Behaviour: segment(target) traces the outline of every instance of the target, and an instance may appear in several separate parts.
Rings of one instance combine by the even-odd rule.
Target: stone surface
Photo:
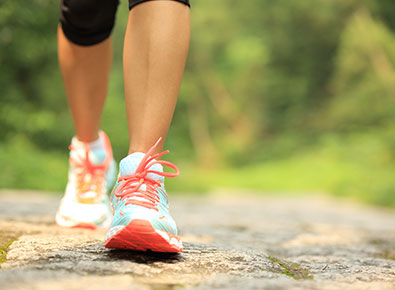
[[[60,195],[48,195],[31,192],[0,191],[0,242],[4,243],[7,238],[18,237],[7,250],[6,262],[0,264],[0,289],[108,289],[113,287],[119,289],[329,289],[395,289],[395,215],[393,211],[363,206],[358,206],[323,198],[301,197],[264,197],[240,192],[236,194],[225,192],[204,196],[188,195],[171,197],[172,213],[178,224],[186,250],[181,254],[147,253],[105,249],[103,245],[104,232],[78,229],[65,229],[57,227],[54,222],[54,216],[60,199]]]

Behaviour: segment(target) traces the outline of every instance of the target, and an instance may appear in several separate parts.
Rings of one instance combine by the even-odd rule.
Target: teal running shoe
[[[161,137],[155,144],[146,154],[138,152],[129,155],[120,161],[120,168],[118,180],[113,189],[111,196],[113,214],[114,214],[112,223],[105,240],[105,247],[109,248],[128,249],[143,251],[166,252],[181,252],[183,249],[181,238],[177,235],[177,228],[175,222],[169,213],[168,197],[164,185],[164,177],[175,177],[179,175],[179,170],[175,165],[167,161],[157,159],[170,151],[167,151],[151,156],[161,139]],[[163,172],[163,165],[173,169],[175,173]]]

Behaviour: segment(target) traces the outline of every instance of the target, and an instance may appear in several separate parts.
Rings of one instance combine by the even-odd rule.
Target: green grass
[[[206,191],[216,188],[231,188],[250,189],[274,194],[285,193],[290,194],[304,192],[323,192],[339,196],[352,198],[356,200],[378,205],[390,207],[395,207],[395,164],[392,160],[388,148],[376,140],[371,140],[365,136],[360,136],[344,140],[340,143],[338,139],[329,138],[321,141],[320,145],[308,150],[301,150],[287,158],[272,160],[249,166],[236,168],[225,168],[221,170],[183,169],[184,175],[177,181],[169,179],[168,184],[173,190],[182,191],[193,191],[197,189],[201,191]]]
[[[41,150],[33,145],[29,140],[22,136],[17,136],[5,144],[0,144],[0,162],[2,165],[2,172],[0,175],[0,188],[31,189],[53,191],[58,191],[63,190],[67,176],[67,165],[68,159],[67,152],[63,154],[56,152]]]
[[[6,258],[9,246],[15,241],[16,241],[18,237],[16,234],[12,234],[5,232],[0,231],[0,264],[6,262]]]
[[[170,192],[183,192],[202,193],[217,189],[249,189],[261,192],[277,194],[283,193],[290,194],[323,192],[339,196],[352,198],[359,201],[390,207],[395,207],[395,163],[392,159],[390,148],[379,139],[375,139],[368,135],[353,136],[341,139],[334,137],[327,137],[322,139],[319,144],[311,148],[304,148],[285,158],[278,158],[246,166],[236,168],[206,169],[198,168],[191,164],[183,164],[175,160],[175,164],[180,164],[181,174],[177,179],[168,178],[167,187]],[[66,182],[67,172],[67,152],[48,152],[40,150],[23,137],[18,137],[5,144],[0,144],[0,160],[3,167],[0,177],[0,188],[21,188],[54,191],[63,191]]]
[[[294,263],[290,263],[271,256],[267,257],[273,264],[275,272],[276,271],[283,274],[293,278],[296,280],[307,279],[313,279],[313,275],[311,275],[308,269],[303,268],[297,264]]]

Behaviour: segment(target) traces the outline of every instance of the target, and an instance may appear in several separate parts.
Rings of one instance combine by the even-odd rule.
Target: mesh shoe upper
[[[101,131],[99,134],[101,143],[101,146],[90,146],[86,143],[74,140],[70,146],[70,164],[68,182],[64,198],[63,198],[56,217],[58,224],[62,226],[75,226],[82,225],[103,226],[108,227],[111,219],[111,213],[108,198],[106,193],[113,183],[115,178],[115,164],[113,159],[111,145],[105,133]]]
[[[179,172],[178,168],[170,162],[156,159],[169,152],[167,151],[151,156],[160,140],[146,153],[137,152],[129,155],[120,161],[120,173],[111,195],[112,205],[114,216],[111,228],[120,229],[136,219],[149,221],[154,228],[158,230],[165,231],[177,236],[177,228],[175,222],[169,213],[168,199],[164,185],[164,177],[173,177],[178,176]],[[174,169],[176,173],[163,172],[163,165]],[[108,236],[114,234],[114,231],[110,231]]]

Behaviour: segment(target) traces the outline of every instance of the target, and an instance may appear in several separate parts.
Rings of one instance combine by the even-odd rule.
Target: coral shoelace
[[[125,205],[131,204],[146,207],[158,211],[157,205],[160,201],[157,189],[161,184],[161,182],[157,180],[147,177],[148,173],[156,174],[165,177],[175,177],[179,175],[179,171],[177,167],[170,162],[161,160],[154,160],[168,153],[168,150],[152,156],[151,155],[161,140],[163,138],[159,138],[157,142],[150,149],[145,155],[141,161],[134,175],[126,176],[121,176],[117,179],[120,185],[115,193],[115,196],[124,200],[126,199]],[[155,164],[160,164],[172,168],[176,173],[162,172],[148,169]],[[143,184],[147,187],[144,191],[140,188]],[[168,195],[164,192],[166,196]]]
[[[100,165],[95,165],[90,162],[89,157],[90,150],[88,146],[84,143],[85,151],[85,157],[80,160],[70,157],[69,161],[76,175],[78,194],[82,195],[87,192],[94,192],[99,193],[99,191],[104,185],[105,176],[105,172],[107,168],[106,162]],[[74,148],[71,144],[69,147],[70,150],[74,150]]]

